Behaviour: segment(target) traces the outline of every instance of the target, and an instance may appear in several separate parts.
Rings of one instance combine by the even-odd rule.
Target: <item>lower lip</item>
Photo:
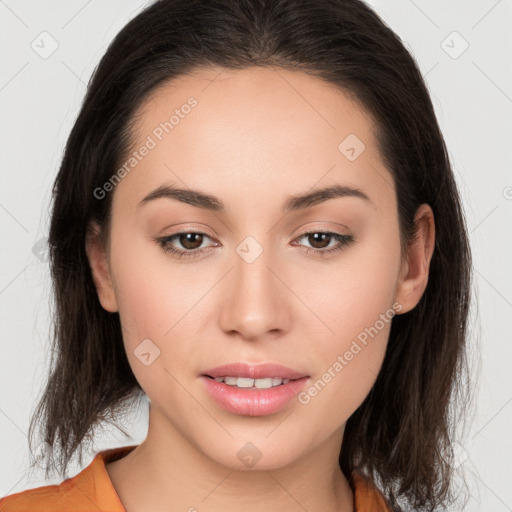
[[[249,416],[260,416],[272,414],[277,412],[284,408],[287,404],[301,392],[305,385],[309,377],[305,377],[268,389],[255,389],[234,387],[205,376],[201,376],[202,379],[210,396],[224,409],[234,414]]]

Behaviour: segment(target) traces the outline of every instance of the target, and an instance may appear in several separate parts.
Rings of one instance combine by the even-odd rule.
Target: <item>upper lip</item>
[[[275,378],[289,379],[292,380],[307,377],[307,374],[276,363],[264,363],[252,364],[244,362],[236,362],[223,365],[204,371],[203,375],[214,377],[224,377],[229,376],[258,379],[271,377]]]

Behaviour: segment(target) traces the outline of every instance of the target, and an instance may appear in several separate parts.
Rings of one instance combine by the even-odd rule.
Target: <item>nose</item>
[[[227,276],[222,291],[219,323],[224,332],[232,336],[251,341],[255,341],[267,338],[274,338],[281,335],[289,329],[291,313],[289,307],[292,294],[285,284],[286,280],[284,272],[271,251],[267,250],[252,237],[248,237],[237,248],[232,260],[234,266]]]

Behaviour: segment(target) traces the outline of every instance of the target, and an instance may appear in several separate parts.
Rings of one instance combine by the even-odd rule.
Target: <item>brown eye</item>
[[[330,233],[317,232],[319,233],[312,233],[307,235],[309,243],[311,244],[313,248],[317,249],[321,249],[329,246],[330,241],[332,237]]]
[[[203,243],[204,235],[201,233],[183,233],[178,235],[178,239],[180,243],[185,249],[192,250],[199,249]]]
[[[307,242],[311,247],[305,246],[305,251],[307,252],[324,256],[344,248],[349,245],[354,241],[354,237],[350,235],[343,235],[338,233],[332,232],[316,231],[318,232],[313,232],[305,233],[295,240],[307,239]],[[294,243],[293,245],[303,245]],[[333,245],[330,244],[334,241]]]
[[[180,258],[194,258],[199,256],[207,250],[207,247],[202,246],[204,241],[212,238],[205,233],[197,232],[181,232],[161,238],[154,239],[162,248],[166,253],[170,253]],[[219,245],[215,241],[213,245]]]

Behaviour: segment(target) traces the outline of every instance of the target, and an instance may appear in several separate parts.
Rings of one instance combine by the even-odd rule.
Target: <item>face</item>
[[[155,422],[213,460],[230,467],[244,468],[244,451],[261,458],[257,468],[278,468],[330,441],[341,442],[344,424],[368,394],[382,365],[393,315],[412,309],[422,295],[425,282],[424,253],[421,248],[407,262],[401,257],[395,186],[377,151],[372,119],[349,97],[325,82],[300,72],[258,68],[242,70],[201,71],[160,87],[138,111],[131,151],[113,193],[112,219],[108,251],[104,253],[91,240],[88,251],[101,304],[106,310],[119,312],[127,356],[135,376],[150,399]],[[334,191],[303,200],[295,199],[332,187]],[[290,379],[268,390],[272,378]],[[236,377],[221,382],[212,377]]]

